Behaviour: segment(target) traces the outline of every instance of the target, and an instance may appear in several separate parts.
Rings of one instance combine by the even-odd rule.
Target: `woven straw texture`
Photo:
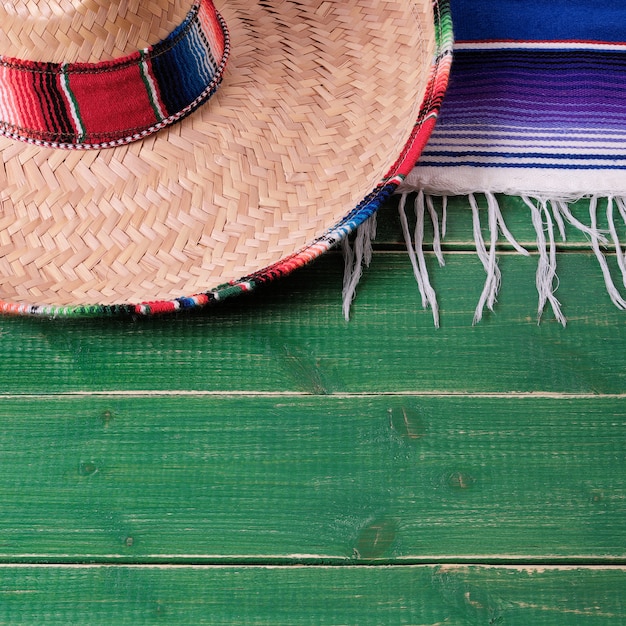
[[[233,46],[223,84],[213,98],[185,120],[142,141],[101,151],[63,150],[39,147],[1,138],[0,295],[5,311],[23,313],[28,306],[74,307],[91,304],[113,305],[172,299],[213,290],[276,264],[308,246],[345,218],[382,181],[410,137],[422,103],[436,47],[433,10],[430,2],[358,0],[347,3],[231,0],[215,3],[228,25]],[[115,58],[160,40],[183,20],[191,4],[164,0],[111,2],[107,0],[39,2],[4,3],[0,9],[0,49],[5,55],[34,60],[95,61]]]

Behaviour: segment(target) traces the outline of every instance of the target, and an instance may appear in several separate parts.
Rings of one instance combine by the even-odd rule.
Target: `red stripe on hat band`
[[[153,46],[118,59],[96,63],[52,63],[27,61],[0,56],[0,135],[52,147],[75,148],[99,148],[123,144],[139,139],[181,119],[207,100],[220,85],[229,51],[229,37],[224,20],[216,10],[211,0],[198,0],[182,22],[165,38]],[[159,78],[163,71],[167,71],[167,81]]]
[[[70,73],[69,78],[69,87],[78,105],[81,120],[84,125],[86,135],[91,142],[110,141],[110,129],[115,128],[125,129],[122,135],[130,134],[155,124],[158,120],[150,104],[149,95],[142,79],[139,63],[134,63],[112,73]],[[122,99],[119,94],[125,94]]]

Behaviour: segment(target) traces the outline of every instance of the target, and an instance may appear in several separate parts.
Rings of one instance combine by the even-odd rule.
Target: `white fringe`
[[[616,250],[617,262],[622,275],[622,282],[626,288],[626,255],[622,250],[621,243],[617,233],[613,216],[613,204],[614,200],[618,207],[618,211],[623,221],[626,225],[626,202],[624,198],[617,198],[609,197],[607,207],[607,219],[609,226],[611,236]]]
[[[620,310],[626,310],[626,301],[622,298],[614,284],[610,273],[606,259],[600,249],[600,241],[598,236],[591,236],[591,242],[592,248],[600,265],[608,293],[612,301]],[[590,198],[590,204],[589,208],[592,231],[597,233],[597,197]]]
[[[432,195],[425,197],[426,204],[433,227],[433,251],[437,259],[440,266],[441,267],[445,266],[445,262],[442,249],[442,240],[445,235],[445,222],[442,217],[442,222],[443,226],[440,227],[439,221],[439,217],[435,209]]]
[[[441,232],[441,239],[445,238],[447,230],[447,204],[448,200],[447,196],[442,196],[442,209]]]
[[[626,311],[626,301],[615,285],[602,247],[609,244],[609,238],[598,228],[597,215],[599,196],[589,197],[590,225],[584,224],[573,215],[568,205],[569,199],[521,196],[529,210],[536,237],[538,260],[536,274],[536,285],[538,293],[538,323],[546,306],[550,306],[557,321],[565,326],[567,322],[556,294],[558,286],[555,232],[566,242],[566,223],[587,237],[601,269],[608,294],[615,306]],[[441,196],[441,207],[437,209],[433,195],[418,191],[414,199],[415,229],[411,235],[407,211],[407,199],[410,192],[401,193],[399,203],[399,215],[408,254],[424,308],[431,308],[435,327],[439,327],[439,309],[436,293],[430,281],[424,249],[425,224],[426,212],[433,226],[433,252],[440,266],[445,266],[442,241],[445,237],[447,226],[447,196]],[[516,241],[507,227],[495,194],[484,193],[487,203],[489,242],[484,239],[478,203],[475,194],[468,194],[468,201],[472,212],[473,232],[477,254],[486,273],[485,283],[475,310],[473,324],[478,323],[483,317],[485,308],[494,311],[502,276],[497,259],[497,246],[500,233],[518,253],[526,256],[530,253]],[[372,254],[372,241],[376,234],[376,215],[357,228],[353,243],[344,238],[343,247],[345,266],[343,289],[343,311],[345,318],[349,319],[350,309],[364,266],[369,266]],[[610,242],[614,247],[623,285],[626,289],[626,251],[617,231],[616,220],[618,216],[626,225],[626,197],[608,195],[606,213]]]
[[[422,300],[423,308],[431,307],[435,327],[439,327],[439,309],[436,294],[430,282],[423,248],[425,205],[424,193],[420,191],[417,194],[414,205],[416,220],[416,225],[414,233],[414,242],[411,238],[406,211],[406,193],[401,196],[399,204],[399,214],[408,254],[411,262]],[[443,265],[443,255],[441,251],[441,234],[439,228],[439,220],[437,219],[432,221],[436,233],[435,238],[439,243],[439,252],[438,257]],[[428,209],[432,208],[431,216],[436,214],[432,200]]]
[[[598,196],[590,198],[590,225],[584,224],[573,215],[568,205],[570,199],[549,198],[522,196],[523,200],[530,210],[539,256],[536,275],[536,285],[538,293],[538,323],[541,318],[546,306],[550,306],[557,321],[565,326],[567,322],[555,293],[558,288],[555,230],[566,242],[566,223],[587,236],[600,266],[608,293],[612,301],[619,309],[626,310],[626,301],[615,286],[605,257],[600,247],[609,244],[606,234],[599,230],[597,222]],[[487,275],[474,315],[474,325],[483,318],[485,308],[493,312],[502,278],[496,251],[500,233],[518,253],[529,256],[529,252],[517,242],[507,227],[496,197],[493,193],[486,193],[489,237],[487,242],[483,236],[480,212],[475,194],[470,193],[467,197],[472,213],[473,231],[477,254]],[[438,311],[436,312],[436,295],[430,290],[423,252],[419,254],[423,241],[423,206],[427,207],[435,229],[433,248],[438,261],[443,265],[441,240],[445,234],[447,215],[447,197],[442,195],[441,226],[432,196],[419,191],[415,201],[418,220],[414,244],[410,239],[405,211],[405,204],[409,192],[404,192],[400,199],[400,216],[409,254],[422,298],[423,306],[433,306],[436,325],[438,326]],[[622,221],[626,224],[626,197],[607,197],[607,219],[611,241],[615,249],[623,284],[626,288],[626,252],[619,238],[615,221],[615,206]]]
[[[494,218],[496,221],[496,226],[502,233],[510,244],[516,251],[524,256],[529,256],[529,252],[517,243],[517,242],[510,232],[505,222],[496,197],[493,193],[484,193],[488,203],[489,211],[493,213]]]
[[[597,239],[599,243],[606,244],[608,239],[596,228],[587,226],[574,217],[569,208],[567,201],[561,200],[549,200],[555,218],[559,223],[559,227],[563,241],[566,241],[566,237],[563,222],[564,217],[568,223],[591,239]],[[541,201],[539,198],[537,201]]]
[[[538,311],[538,323],[541,318],[547,302],[549,302],[556,318],[562,325],[566,326],[566,320],[561,310],[560,304],[554,295],[558,284],[556,273],[556,247],[554,233],[554,223],[547,205],[547,201],[534,202],[524,195],[523,200],[530,209],[532,222],[536,233],[539,258],[536,275],[536,285],[539,296]],[[562,216],[556,211],[558,218],[555,217],[561,235],[565,240],[565,231]],[[546,230],[548,235],[547,242],[545,236]]]
[[[344,317],[348,322],[350,315],[350,308],[355,296],[357,287],[363,272],[363,266],[369,267],[372,257],[372,242],[376,236],[377,222],[375,213],[370,218],[357,227],[353,243],[351,244],[347,236],[342,240],[342,249],[344,257],[344,274],[342,296]]]
[[[474,194],[470,194],[469,201],[472,210],[474,238],[478,256],[484,268],[487,275],[484,287],[474,314],[473,323],[478,323],[482,318],[485,306],[492,312],[495,304],[501,281],[501,272],[497,264],[496,249],[498,235],[497,218],[491,203],[488,208],[488,220],[490,236],[490,247],[488,253],[483,239],[478,206]]]

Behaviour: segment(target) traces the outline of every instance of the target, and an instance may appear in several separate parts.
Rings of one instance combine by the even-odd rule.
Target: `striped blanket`
[[[415,202],[419,220],[433,208],[432,196],[468,195],[468,204],[474,212],[477,250],[488,275],[474,319],[479,320],[485,307],[493,307],[500,278],[494,251],[498,235],[504,236],[522,253],[507,228],[495,194],[510,194],[523,197],[536,230],[540,255],[537,276],[540,312],[548,302],[559,320],[566,323],[555,294],[556,279],[555,228],[565,237],[564,222],[585,232],[601,264],[610,297],[619,308],[626,309],[626,302],[615,285],[601,250],[606,241],[614,244],[626,284],[626,264],[614,224],[617,219],[626,221],[626,1],[614,0],[450,0],[455,31],[454,57],[450,82],[437,125],[419,162],[404,183],[401,212],[406,211],[407,192],[418,192]],[[425,305],[431,305],[436,318],[436,299],[413,239],[404,229]],[[486,194],[491,240],[481,240],[480,217],[475,194]],[[590,217],[586,224],[576,219],[569,209],[570,201],[589,197]],[[606,207],[610,232],[600,232],[595,225],[598,206]]]

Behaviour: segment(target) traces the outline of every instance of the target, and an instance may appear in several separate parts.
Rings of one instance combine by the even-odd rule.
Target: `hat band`
[[[0,56],[0,135],[48,147],[83,149],[112,147],[138,140],[180,120],[210,98],[221,82],[230,47],[226,24],[210,0],[200,0],[191,9],[184,21],[159,43],[121,58],[97,63],[53,63],[22,60]]]

